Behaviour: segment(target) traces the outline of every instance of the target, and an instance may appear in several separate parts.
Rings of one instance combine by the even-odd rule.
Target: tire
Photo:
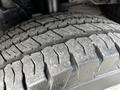
[[[101,90],[104,88],[114,84],[120,82],[119,76],[115,81],[115,76],[112,81],[112,75],[120,75],[120,69],[119,71],[120,63],[119,59],[120,41],[120,25],[102,16],[87,15],[76,13],[71,13],[66,12],[44,16],[40,15],[35,15],[32,19],[28,21],[18,25],[7,32],[0,39],[0,52],[1,50],[0,57],[0,89],[3,90],[70,90],[78,90],[72,87],[80,86],[79,90]],[[87,87],[87,89],[82,89],[87,85],[84,83],[93,84],[94,87]],[[105,82],[100,84],[94,84],[95,82],[99,83],[105,79]],[[112,82],[108,82],[109,79]],[[113,72],[113,74],[110,73]]]
[[[104,5],[100,6],[101,9],[103,13],[106,17],[119,23],[120,23],[120,4],[112,4],[110,5]]]

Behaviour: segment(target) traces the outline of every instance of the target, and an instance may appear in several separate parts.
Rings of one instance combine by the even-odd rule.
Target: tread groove
[[[98,28],[102,30],[102,32],[106,33],[106,31],[99,27],[93,24],[92,23],[93,26]]]
[[[25,32],[27,32],[19,26],[18,27],[18,28]]]
[[[66,43],[64,44],[66,45],[69,55],[70,53],[70,61],[74,71],[76,71],[78,68],[78,66],[73,55],[70,51],[68,45],[67,47]]]
[[[100,62],[102,63],[103,62],[103,58],[102,54],[99,49],[100,48],[96,47],[93,43],[94,48],[95,46],[95,51],[97,55],[97,57],[98,57]]]
[[[65,38],[63,36],[58,33],[57,33],[53,30],[51,31],[62,38]]]
[[[47,79],[49,80],[50,76],[49,72],[48,71],[48,67],[46,63],[44,58],[45,58],[43,53],[41,51],[41,53],[43,57],[44,68],[44,72]]]
[[[30,37],[30,38],[40,45],[41,46],[43,45],[40,43],[32,37]]]
[[[30,60],[32,61],[34,69],[33,70],[35,76],[36,73],[36,66],[33,60],[31,58]]]
[[[13,43],[14,46],[19,50],[22,55],[24,53],[16,46],[17,45]]]
[[[5,78],[5,70],[3,68],[4,77],[3,78],[4,86],[4,90],[8,90],[7,89]]]
[[[71,25],[81,31],[84,31],[82,32],[86,33],[86,31],[77,27],[73,25]]]
[[[14,76],[13,80],[13,84],[15,81],[15,72],[13,68],[11,66],[12,73],[13,71],[13,78]]]
[[[23,64],[21,60],[20,61],[21,65],[22,63],[22,82],[24,90],[28,90],[27,83],[26,82],[26,78],[25,74],[23,70]]]
[[[96,71],[94,75],[96,76],[94,76],[95,78],[100,69],[100,67],[103,61],[102,53],[100,52],[99,48],[97,48],[93,43],[94,48],[95,46],[95,51],[98,58],[100,62],[99,65],[97,72]]]

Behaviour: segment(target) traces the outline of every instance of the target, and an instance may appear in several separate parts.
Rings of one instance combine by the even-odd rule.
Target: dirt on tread
[[[120,28],[119,24],[113,22],[102,16],[87,15],[76,13],[59,13],[57,14],[48,15],[44,16],[40,15],[40,16],[33,17],[33,19],[16,26],[8,31],[4,36],[0,38],[0,67],[0,88],[3,90],[62,90],[74,84],[74,82],[79,81],[82,83],[95,79],[99,75],[118,69],[120,66],[119,58],[120,40]]]

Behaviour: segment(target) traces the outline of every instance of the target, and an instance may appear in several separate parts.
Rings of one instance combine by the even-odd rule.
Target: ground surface
[[[118,85],[116,85],[112,87],[105,89],[106,90],[120,90],[120,84]]]

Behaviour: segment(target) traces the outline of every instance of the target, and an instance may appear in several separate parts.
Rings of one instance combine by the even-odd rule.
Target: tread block
[[[118,33],[114,33],[119,39],[120,35],[119,33]]]
[[[77,40],[73,39],[70,40],[66,42],[66,44],[68,47],[71,54],[73,58],[73,64],[76,64],[73,66],[77,66],[75,67],[77,72],[77,76],[78,80],[81,80],[79,81],[83,82],[93,79],[95,75],[96,70],[97,71],[99,64],[99,60],[95,52],[94,48],[92,44],[88,38],[78,38]]]
[[[29,36],[34,36],[38,34],[40,34],[46,31],[47,31],[47,29],[41,26],[34,28],[32,28],[29,30],[27,32]]]
[[[36,29],[38,32],[38,34],[41,34],[47,31],[47,28],[46,28],[42,26],[38,26],[40,27],[36,27]]]
[[[83,50],[84,48],[85,57],[87,57],[87,58],[85,62],[82,63],[84,64],[80,66],[81,74],[81,75],[79,76],[84,77],[83,79],[82,77],[83,81],[85,77],[86,78],[88,78],[88,80],[93,79],[95,75],[97,70],[98,70],[100,63],[99,59],[95,51],[95,49],[90,39],[86,38],[77,38],[76,40],[78,41],[81,46],[82,44]],[[85,72],[82,72],[83,71]]]
[[[70,60],[70,56],[67,48],[65,44],[56,44],[58,45],[54,45],[53,48],[55,51],[59,56],[59,63],[69,62],[68,61]]]
[[[30,56],[34,63],[35,63],[36,68],[35,72],[36,70],[36,74],[39,74],[40,72],[41,71],[38,71],[44,67],[43,56],[40,52],[36,52],[38,53],[31,54],[31,56]]]
[[[119,51],[120,47],[120,39],[118,35],[117,37],[117,33],[108,33],[108,34],[114,42],[118,51]],[[118,65],[120,68],[120,62],[119,60]]]
[[[69,51],[71,54],[73,58],[72,61],[75,67],[76,70],[79,68],[78,65],[77,65],[75,64],[80,64],[78,63],[83,60],[83,62],[85,58],[83,58],[84,54],[84,50],[83,49],[80,45],[75,39],[72,39],[70,40],[65,43],[67,46],[69,50]],[[73,60],[74,58],[75,60],[74,62]],[[78,72],[79,72],[79,71],[78,70]]]
[[[35,65],[35,74],[34,77],[35,77],[36,81],[31,87],[31,90],[47,90],[48,89],[48,82],[46,77],[44,71],[45,70],[44,67],[45,67],[43,62],[43,57],[42,54],[39,51],[38,53],[35,53],[30,56],[34,63]],[[37,82],[37,83],[36,82]]]
[[[15,44],[20,42],[28,38],[28,33],[24,33],[26,32],[19,34],[20,35],[15,35],[12,39],[11,41]]]
[[[79,20],[79,18],[75,21],[77,21],[77,24],[83,24],[85,22],[85,18],[80,18]]]
[[[49,23],[45,25],[45,27],[51,30],[57,28],[58,25],[56,25],[60,22],[56,23],[55,21],[55,23],[53,22],[51,23]]]
[[[64,72],[63,74],[66,75],[64,76],[65,79],[64,80],[66,81],[66,84],[64,85],[64,87],[67,87],[68,84],[69,84],[69,81],[73,70],[73,68],[71,64],[69,64],[70,63],[70,55],[68,51],[68,49],[67,46],[65,44],[58,44],[53,46],[53,48],[57,54],[59,55],[59,62],[61,64],[62,67],[66,68],[67,71]],[[68,71],[66,67],[64,67],[64,63],[68,63],[69,64]],[[66,72],[66,74],[65,73]],[[63,64],[63,65],[62,64]],[[66,77],[65,77],[66,76]]]
[[[0,49],[1,51],[5,49],[6,48],[10,47],[12,44],[11,40],[9,39],[7,40],[2,43],[1,42]]]
[[[36,36],[33,37],[36,41],[43,45],[46,45],[50,43],[54,43],[56,41],[61,39],[61,37],[51,31],[46,32],[45,34],[43,34]]]
[[[1,55],[0,56],[0,66],[2,66],[5,62],[5,61]]]
[[[55,22],[49,23],[45,25],[45,27],[52,30],[58,28],[58,26],[63,22],[61,21],[57,21]]]
[[[58,27],[61,27],[62,28],[68,25],[67,21],[65,20],[61,23],[59,23]]]
[[[107,24],[110,26],[114,28],[115,30],[120,31],[120,25],[118,24]]]
[[[109,38],[106,34],[101,34],[97,35],[106,43],[107,48],[115,50],[111,52],[116,53],[114,52],[118,53],[115,47],[115,45],[111,39],[110,40],[110,36]],[[110,51],[109,53],[111,53]]]
[[[21,28],[26,31],[34,27],[40,26],[41,25],[35,22],[31,22],[20,26],[20,28]]]
[[[108,20],[104,17],[102,17],[100,16],[101,17],[96,16],[92,16],[95,18],[90,17],[94,20],[93,21],[95,21],[97,23],[105,23],[105,20],[107,24],[109,21],[106,21]],[[93,22],[93,23],[94,23],[95,22]]]
[[[55,32],[66,38],[70,36],[71,37],[72,36],[76,36],[80,34],[84,34],[84,32],[70,25],[71,26],[68,26],[64,28],[59,29],[55,29],[54,32]]]
[[[44,56],[44,60],[49,66],[58,65],[59,62],[58,59],[57,55],[51,47],[47,47],[43,49],[42,52]]]
[[[33,62],[32,62],[30,57],[28,55],[26,56],[21,60],[23,64],[23,71],[25,75],[27,87],[29,87],[27,88],[31,87],[31,86],[34,82],[34,66]]]
[[[29,90],[41,90],[39,89],[43,90],[46,90],[47,86],[47,80],[45,76],[44,71],[43,58],[42,58],[40,53],[36,53],[34,54],[30,55],[32,56],[27,56],[22,59],[23,67],[23,71],[25,74],[27,86]],[[35,56],[38,55],[40,56]]]
[[[31,29],[27,31],[27,32],[29,36],[33,36],[38,34],[38,30],[35,28],[31,28]]]
[[[51,17],[47,17],[45,18],[41,18],[40,20],[36,20],[37,22],[43,25],[44,25],[51,22],[58,20],[56,19]]]
[[[90,32],[91,33],[96,31],[100,31],[102,30],[96,27],[91,24],[90,24],[86,23],[88,24],[76,25],[74,26],[86,32]]]
[[[5,70],[5,80],[6,86],[6,90],[14,90],[13,86],[14,88],[14,73],[13,72],[10,64],[9,64],[5,67],[4,72]]]
[[[69,19],[67,20],[68,24],[73,25],[77,23],[77,19]]]
[[[97,23],[99,24],[92,24],[95,26],[101,29],[106,32],[110,31],[114,31],[116,30],[108,25],[110,24],[101,23]]]
[[[24,90],[23,84],[22,80],[23,80],[22,67],[22,63],[20,61],[16,61],[18,62],[15,62],[11,65],[13,69],[15,74],[14,85],[13,90]]]
[[[62,45],[58,46],[59,48],[56,50],[56,53],[55,50],[53,50],[53,47],[48,47],[43,50],[42,52],[44,56],[44,60],[46,63],[48,68],[48,72],[49,72],[49,78],[50,78],[50,81],[51,83],[50,83],[50,88],[51,88],[51,90],[61,90],[61,89],[65,88],[66,85],[68,80],[68,81],[72,71],[72,67],[71,67],[70,60],[68,60],[70,58],[69,55],[65,55],[68,56],[68,57],[65,58],[63,55],[63,54],[62,55],[60,55],[60,47]],[[62,62],[61,58],[64,57],[63,59],[66,59],[65,61]],[[54,46],[54,49],[56,48],[57,46]],[[61,51],[61,53],[64,53],[64,51]],[[62,46],[64,46],[65,47],[64,44]],[[65,52],[67,52],[67,51],[65,51]],[[68,59],[66,59],[66,58],[68,58]],[[68,60],[67,62],[66,60]],[[68,53],[65,53],[68,54]],[[66,49],[65,49],[66,50]]]
[[[97,22],[104,23],[106,19],[104,18],[97,18]],[[105,19],[105,20],[104,21],[104,19]]]
[[[30,38],[28,38],[28,39],[18,44],[15,45],[25,54],[28,53],[30,53],[37,50],[38,49],[40,45],[36,42]]]
[[[12,45],[10,48],[4,51],[2,51],[2,54],[6,61],[16,60],[17,59],[21,56],[21,53],[16,47]]]
[[[0,70],[0,89],[3,90],[4,90],[4,74],[3,70]]]
[[[12,31],[8,32],[8,34],[10,37],[14,37],[13,36],[23,32],[24,31],[18,28],[14,29],[16,30],[10,30]]]
[[[97,52],[100,54],[97,54],[101,57],[102,61],[101,59],[101,65],[100,66],[97,74],[99,75],[105,73],[109,72],[110,71],[115,70],[117,66],[117,62],[119,61],[119,55],[116,49],[114,44],[108,36],[104,34],[100,34],[98,35],[94,35],[90,36],[90,38],[92,41],[92,42],[97,49]]]
[[[98,58],[96,54],[95,49],[91,42],[91,40],[86,37],[84,38],[78,38],[76,39],[81,46],[83,47],[84,51],[84,52],[88,58],[92,58],[89,60],[93,60],[96,59],[96,61],[100,61],[96,58]]]
[[[8,38],[9,40],[9,36],[7,35],[2,35],[4,36],[0,37],[0,43],[2,43],[2,42],[7,40]]]
[[[94,17],[96,18],[93,18],[92,22],[94,22],[92,23],[98,22],[98,18]]]
[[[87,23],[91,23],[96,21],[95,20],[91,18],[85,18],[85,22]]]

